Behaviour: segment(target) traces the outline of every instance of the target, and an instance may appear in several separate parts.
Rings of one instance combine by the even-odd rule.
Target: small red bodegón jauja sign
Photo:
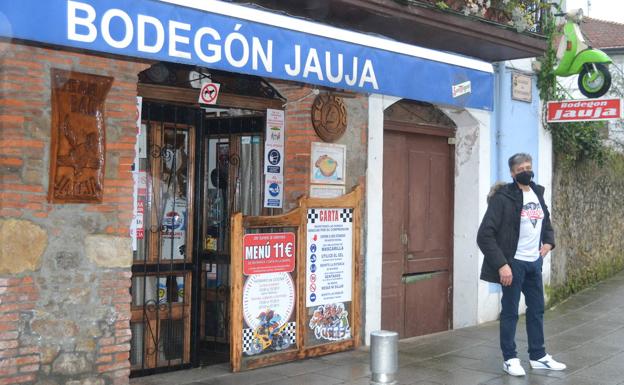
[[[547,122],[551,123],[556,122],[591,121],[621,119],[622,115],[622,99],[614,98],[616,99],[592,99],[578,100],[552,101],[547,103]]]

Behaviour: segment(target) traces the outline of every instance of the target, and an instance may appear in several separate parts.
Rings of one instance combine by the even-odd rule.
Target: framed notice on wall
[[[512,99],[531,103],[532,99],[532,77],[529,75],[516,72],[512,72]]]
[[[327,143],[313,142],[311,146],[311,168],[310,183],[315,184],[334,184],[345,185],[346,157],[346,146],[344,145]]]

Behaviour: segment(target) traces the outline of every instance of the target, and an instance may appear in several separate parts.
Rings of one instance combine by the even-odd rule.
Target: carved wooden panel
[[[342,136],[346,130],[347,126],[347,110],[342,98],[329,94],[324,94],[316,96],[311,109],[311,117],[314,129],[320,138],[326,142],[333,142]]]
[[[98,203],[102,201],[105,158],[105,118],[104,103],[113,81],[113,77],[109,77],[56,69],[52,69],[52,112],[50,170],[48,200],[53,203]]]

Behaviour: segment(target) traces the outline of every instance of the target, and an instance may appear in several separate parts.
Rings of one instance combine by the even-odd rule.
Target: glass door
[[[147,155],[138,163],[140,179],[137,197],[137,206],[143,217],[143,230],[137,232],[137,249],[134,254],[132,283],[131,326],[132,331],[131,348],[131,369],[133,374],[187,366],[191,363],[191,298],[194,267],[193,260],[193,204],[195,126],[186,123],[188,111],[179,110],[175,107],[153,107],[147,103],[142,126],[146,133]],[[186,119],[175,119],[184,115]],[[189,116],[194,117],[192,109]]]
[[[200,361],[204,364],[219,362],[229,361],[229,327],[230,259],[230,217],[232,213],[241,212],[245,215],[260,215],[262,211],[263,174],[262,169],[263,147],[262,135],[251,124],[246,133],[210,132],[203,142],[203,157],[202,172],[203,190],[201,228],[201,262],[200,351]],[[219,125],[228,129],[228,123]]]
[[[143,230],[137,232],[137,245],[132,266],[131,369],[133,376],[229,361],[230,215],[241,210],[246,215],[262,215],[263,174],[262,169],[264,115],[207,120],[204,109],[146,102],[143,107],[142,123],[146,133],[147,153],[137,166],[141,181],[136,198],[137,206],[143,217]]]

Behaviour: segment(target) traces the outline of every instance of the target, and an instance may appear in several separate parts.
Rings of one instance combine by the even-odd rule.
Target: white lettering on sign
[[[190,52],[179,51],[177,48],[177,43],[188,45],[190,41],[189,36],[177,35],[177,30],[190,31],[191,29],[190,24],[173,21],[169,21],[169,55],[172,56],[181,58],[190,59],[191,57]]]
[[[229,63],[233,66],[239,68],[244,67],[249,59],[249,44],[245,36],[238,32],[235,32],[228,35],[225,40],[225,55]],[[234,58],[232,46],[235,42],[239,42],[237,43],[242,49],[242,53],[239,59]],[[241,24],[236,24],[235,31],[239,31]]]
[[[261,246],[249,246],[245,248],[245,259],[249,260],[269,258],[271,257],[271,249],[269,243],[265,244],[267,245]]]
[[[165,34],[163,25],[158,19],[150,16],[139,14],[137,17],[138,26],[137,31],[137,49],[140,51],[150,53],[156,53],[160,51],[163,47],[164,43],[164,38]],[[156,42],[152,45],[148,45],[145,40],[146,40],[145,33],[147,24],[151,25],[155,29],[156,35]]]
[[[555,113],[554,119],[558,120],[562,118],[590,118],[594,119],[607,118],[614,118],[618,117],[616,108],[603,109],[599,107],[600,108],[592,109],[566,110],[559,109]]]
[[[68,1],[67,16],[68,22],[67,27],[68,39],[83,42],[94,42],[97,37],[97,30],[93,22],[95,21],[96,15],[95,9],[90,5],[73,1]],[[89,32],[86,34],[80,34],[76,31],[78,26],[86,27]],[[86,14],[84,17],[78,16],[78,10]]]
[[[202,27],[196,32],[194,40],[194,48],[196,53],[200,60],[207,63],[215,63],[221,61],[221,45],[210,43],[206,45],[207,49],[210,54],[206,54],[202,46],[202,40],[204,36],[208,36],[212,38],[213,41],[220,41],[221,37],[217,31],[212,28],[208,27]]]
[[[68,40],[90,43],[96,42],[99,33],[106,44],[113,48],[122,49],[129,47],[136,38],[136,49],[141,52],[157,54],[164,50],[169,57],[191,60],[195,57],[209,65],[225,60],[231,67],[240,68],[250,65],[252,69],[272,73],[274,69],[274,41],[256,36],[245,36],[242,23],[234,24],[234,31],[218,31],[211,26],[199,25],[173,20],[161,20],[149,15],[141,14],[132,15],[120,9],[112,8],[103,12],[100,21],[95,8],[89,4],[73,0],[68,0],[67,21],[67,36]],[[295,43],[289,61],[284,64],[283,70],[291,77],[301,77],[315,81],[327,81],[334,84],[345,83],[350,86],[379,88],[376,72],[371,59],[362,59],[356,56],[347,59],[343,53],[309,48],[302,50],[301,45]],[[111,34],[111,24],[115,24],[115,34]]]
[[[252,67],[254,70],[258,70],[258,59],[260,59],[266,71],[272,72],[272,63],[273,41],[268,39],[266,50],[263,49],[261,42],[257,37],[253,37],[252,42]]]
[[[245,246],[245,260],[268,259],[273,256],[276,258],[293,258],[294,247],[293,243],[289,242],[285,243],[276,243],[271,246],[268,242],[266,245],[261,245]],[[273,252],[271,251],[273,248]]]
[[[622,111],[620,99],[602,99],[600,100],[566,101],[558,102],[548,102],[547,107],[547,122],[581,121],[618,119],[620,119]]]
[[[122,49],[127,47],[132,43],[134,32],[132,21],[127,13],[119,9],[110,9],[104,13],[101,23],[102,35],[105,41],[112,47]],[[124,25],[125,36],[120,40],[115,40],[110,33],[110,25],[114,17],[121,19]]]
[[[338,70],[337,76],[332,74],[332,53],[328,51],[325,52],[324,59],[324,67],[320,61],[316,48],[310,48],[307,54],[303,72],[301,70],[301,45],[294,45],[294,62],[285,64],[284,69],[288,75],[295,77],[302,73],[303,78],[308,78],[311,73],[316,74],[318,81],[323,81],[325,77],[332,83],[340,83],[344,80],[349,86],[354,86],[357,82],[359,87],[361,87],[368,83],[375,89],[379,89],[373,65],[369,59],[365,60],[361,72],[358,63],[359,61],[357,56],[353,57],[351,72],[346,74],[343,73],[344,63],[344,57],[341,53],[337,55],[336,65]],[[361,76],[357,77],[360,72]]]

